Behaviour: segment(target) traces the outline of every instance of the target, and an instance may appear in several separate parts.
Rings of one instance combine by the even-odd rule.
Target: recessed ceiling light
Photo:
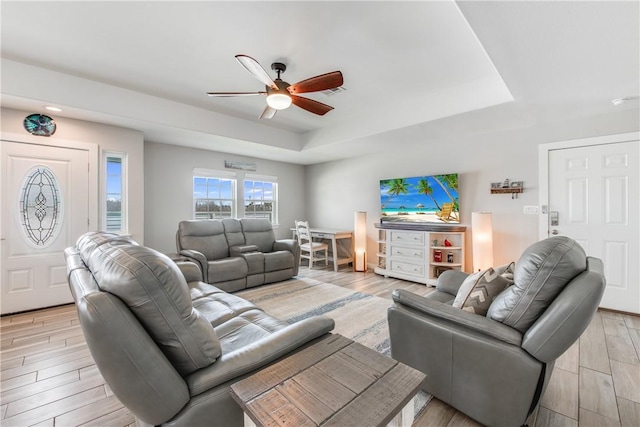
[[[45,109],[50,110],[48,111],[60,112],[63,110],[57,107],[49,106],[45,106]]]
[[[618,106],[625,103],[639,98],[637,96],[633,96],[631,97],[626,97],[613,99],[611,102],[616,106]]]

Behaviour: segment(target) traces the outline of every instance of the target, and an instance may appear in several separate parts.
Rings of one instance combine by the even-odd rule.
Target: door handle
[[[560,232],[556,229],[553,229],[551,232],[552,235],[558,235],[559,233]]]

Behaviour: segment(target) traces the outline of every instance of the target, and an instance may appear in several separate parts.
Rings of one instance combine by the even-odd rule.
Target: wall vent
[[[322,91],[322,93],[329,97],[341,92],[343,92],[347,90],[345,87],[341,86],[335,88]]]

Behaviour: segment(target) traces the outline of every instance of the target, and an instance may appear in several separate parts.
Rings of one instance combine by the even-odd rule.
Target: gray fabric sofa
[[[271,317],[252,303],[200,281],[200,269],[190,262],[176,264],[166,256],[152,249],[139,245],[129,238],[107,233],[96,232],[83,235],[74,246],[65,250],[69,284],[75,301],[81,326],[89,348],[98,368],[115,395],[134,415],[140,426],[158,425],[183,426],[243,426],[243,412],[230,396],[229,388],[231,384],[296,351],[334,328],[334,320],[320,316],[290,324]]]
[[[557,236],[535,243],[526,250],[516,264],[513,276],[514,283],[497,295],[489,307],[486,317],[451,306],[468,274],[457,271],[444,272],[440,277],[434,293],[424,297],[403,290],[393,292],[394,304],[388,311],[392,357],[427,374],[426,391],[484,425],[512,427],[524,425],[528,417],[535,409],[548,384],[556,359],[574,343],[591,322],[601,300],[605,286],[602,261],[587,256],[578,243],[566,237]]]
[[[186,220],[179,223],[176,235],[176,245],[179,255],[190,258],[199,265],[202,273],[203,281],[229,292],[235,292],[246,288],[285,280],[297,275],[300,261],[300,250],[298,242],[292,239],[276,240],[271,223],[265,219],[226,219],[222,220]]]

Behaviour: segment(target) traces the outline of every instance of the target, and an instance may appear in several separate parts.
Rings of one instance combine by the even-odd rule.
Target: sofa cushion
[[[215,260],[225,258],[229,256],[229,252],[227,240],[222,222],[218,220],[186,220],[179,223],[179,229],[177,235],[179,251],[183,249],[195,250],[203,254],[207,260]]]
[[[226,258],[208,262],[208,279],[209,283],[213,284],[247,278],[248,271],[248,267],[243,258],[237,257],[233,257],[231,258]]]
[[[272,252],[275,240],[275,234],[270,221],[266,219],[250,218],[244,218],[240,220],[246,243],[248,245],[256,245],[261,252]]]
[[[532,244],[523,254],[516,264],[514,275],[514,284],[507,289],[496,298],[489,308],[487,316],[494,320],[501,322],[524,333],[536,320],[569,282],[577,275],[586,269],[586,254],[580,245],[570,238],[563,236],[555,236]]]
[[[240,221],[238,219],[230,218],[226,218],[222,220],[223,227],[229,248],[230,247],[237,246],[241,246],[245,245],[245,239]]]
[[[294,257],[292,253],[288,251],[278,251],[274,252],[265,254],[264,259],[264,269],[265,273],[266,273],[293,268],[294,262]]]
[[[221,348],[213,326],[193,308],[187,284],[177,265],[166,256],[152,249],[120,240],[116,240],[97,246],[90,254],[86,248],[93,246],[84,240],[92,238],[85,235],[78,242],[78,247],[84,247],[85,262],[93,274],[101,290],[108,292],[120,298],[128,307],[153,338],[163,352],[180,374],[185,375],[211,364],[221,355]]]
[[[465,279],[460,287],[452,306],[458,308],[480,315],[486,315],[488,309],[491,304],[498,294],[500,294],[506,287],[510,285],[510,281],[499,274],[497,270],[491,268],[472,274]]]
[[[80,237],[76,244],[77,249],[81,256],[84,260],[88,259],[92,252],[98,247],[104,244],[115,241],[129,243],[134,245],[138,244],[129,236],[122,236],[115,233],[99,232],[89,232]]]
[[[262,339],[271,335],[275,332],[288,326],[288,323],[277,319],[266,314],[261,310],[256,308],[254,309],[245,311],[229,319],[215,328],[225,354],[235,351],[248,346]]]
[[[254,304],[238,296],[221,291],[213,286],[204,283],[200,283],[196,286],[191,286],[191,293],[192,297],[197,296],[193,300],[193,305],[200,313],[214,328],[247,311],[258,309]],[[217,291],[210,291],[205,288],[211,288]]]

